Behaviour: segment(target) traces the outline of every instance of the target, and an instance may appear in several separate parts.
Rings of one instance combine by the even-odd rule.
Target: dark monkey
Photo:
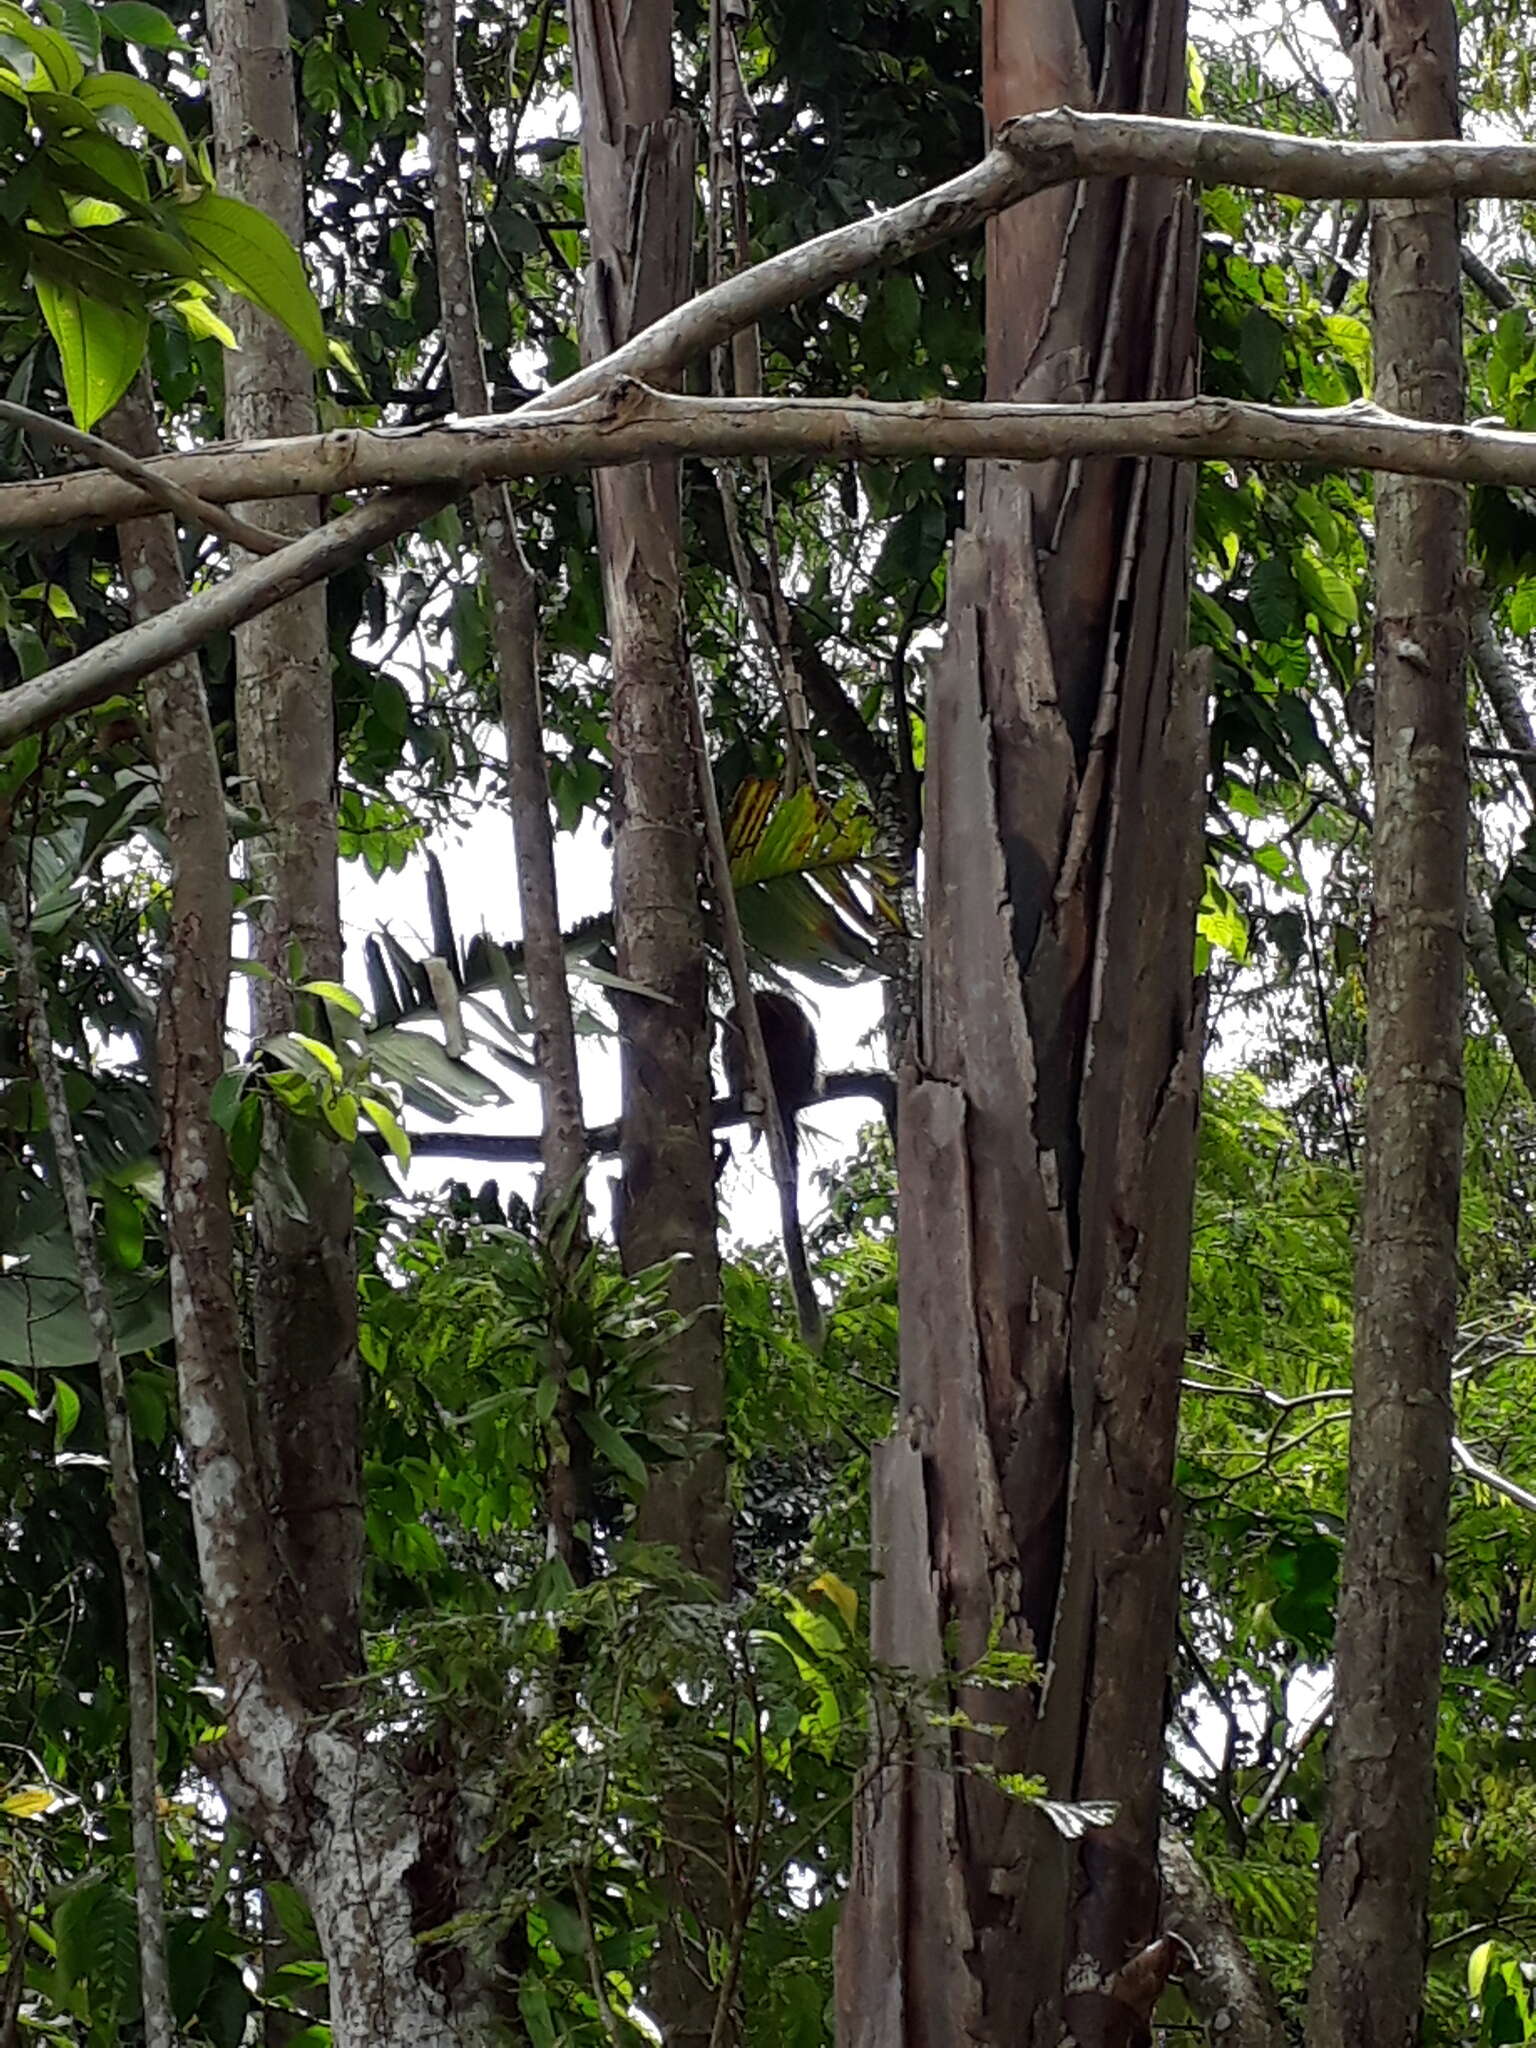
[[[802,1337],[811,1350],[820,1350],[824,1327],[806,1259],[799,1218],[796,1185],[799,1135],[798,1114],[817,1097],[817,1039],[811,1020],[799,1002],[782,992],[765,991],[755,994],[758,1020],[788,1153],[789,1175],[780,1185],[784,1251]],[[722,1049],[729,1093],[739,1101],[754,1097],[745,1041],[737,1009],[726,1021]]]
[[[761,991],[754,998],[791,1161],[798,1160],[798,1113],[816,1099],[818,1074],[817,1034],[807,1012],[794,997],[777,991]],[[729,1095],[740,1098],[752,1093],[745,1042],[734,1008],[726,1023],[723,1040],[723,1055]]]

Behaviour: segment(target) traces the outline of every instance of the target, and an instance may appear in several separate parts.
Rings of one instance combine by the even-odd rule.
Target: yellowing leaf
[[[829,1570],[820,1574],[811,1582],[810,1591],[819,1593],[835,1607],[850,1635],[856,1627],[858,1608],[857,1592]]]
[[[24,1788],[0,1800],[0,1811],[11,1817],[31,1819],[39,1817],[49,1811],[55,1803],[53,1794],[48,1788],[33,1786]]]

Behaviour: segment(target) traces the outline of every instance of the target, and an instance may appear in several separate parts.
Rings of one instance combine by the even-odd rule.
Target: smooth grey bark
[[[309,1214],[295,1217],[275,1169],[282,1139],[269,1132],[255,1187],[249,1311],[253,1334],[258,1446],[264,1492],[283,1563],[278,1588],[302,1698],[315,1712],[335,1711],[362,1667],[360,1610],[363,1539],[356,1283],[351,1162],[336,1144],[286,1145],[283,1164],[299,1185]],[[342,978],[337,862],[334,712],[325,590],[316,586],[249,621],[236,631],[236,717],[241,775],[265,825],[250,847],[250,876],[262,905],[252,922],[256,956],[271,974],[250,984],[253,1025],[258,1038],[295,1027],[307,1005],[294,992],[295,981]],[[306,219],[287,0],[211,0],[209,85],[220,181],[303,246]],[[266,314],[238,299],[230,312],[239,345],[225,367],[226,426],[237,438],[312,434],[316,423],[312,368],[297,343]],[[298,537],[316,525],[316,504],[295,498],[265,514],[276,532]]]
[[[926,946],[917,1062],[905,1077],[900,1110],[903,1436],[882,1450],[876,1473],[875,1651],[932,1670],[976,1661],[993,1641],[1034,1653],[1046,1677],[1019,1692],[958,1686],[956,1704],[1002,1736],[950,1730],[913,1768],[878,1771],[868,1788],[839,1956],[844,2048],[914,2048],[933,2042],[1141,2045],[1173,1948],[1161,1938],[1158,1845],[1164,1702],[1178,1586],[1173,1454],[1183,1342],[1203,1013],[1192,966],[1203,813],[1204,679],[1186,659],[1190,473],[1169,463],[1124,461],[980,467],[951,575],[947,642],[930,678],[926,783]],[[1143,179],[1059,189],[992,221],[988,245],[988,393],[1020,401],[1179,398],[1194,382],[1195,240],[1189,196],[1176,185]],[[1179,5],[993,0],[983,24],[989,116],[1062,101],[1167,113],[1185,104],[1184,15]],[[1115,1822],[1069,1842],[1038,1809],[1000,1796],[974,1765],[1043,1778],[1054,1799],[1114,1802]]]
[[[1376,491],[1373,915],[1369,965],[1364,1192],[1357,1271],[1348,1525],[1340,1573],[1327,1819],[1320,1856],[1318,1931],[1305,2025],[1309,2048],[1408,2048],[1419,2039],[1434,1812],[1434,1752],[1442,1657],[1445,1535],[1452,1452],[1450,1385],[1458,1307],[1457,1230],[1463,1117],[1462,1024],[1467,833],[1465,503],[1456,487],[1384,477]],[[1372,211],[1371,291],[1378,398],[1397,411],[1435,421],[1459,421],[1463,406],[1459,230],[1453,201],[1383,202]],[[1352,49],[1364,132],[1375,140],[1454,135],[1458,125],[1458,27],[1453,0],[1364,0]]]

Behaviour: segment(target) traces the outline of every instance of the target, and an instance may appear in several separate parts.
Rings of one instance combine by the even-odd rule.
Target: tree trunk
[[[362,1524],[353,1202],[350,1162],[338,1146],[322,1141],[286,1149],[285,1164],[302,1191],[309,1215],[295,1218],[273,1173],[273,1149],[257,1178],[250,1299],[263,1483],[281,1555],[285,1630],[302,1650],[293,1667],[307,1706],[333,1712],[362,1663],[360,1619]],[[254,922],[257,955],[273,978],[252,981],[253,1026],[258,1036],[290,1029],[301,1015],[293,982],[340,978],[334,719],[325,590],[319,586],[254,618],[236,633],[237,721],[241,773],[265,823],[251,853],[251,881],[266,901]],[[210,89],[221,182],[304,246],[304,194],[287,0],[210,0]],[[233,437],[286,437],[316,430],[312,369],[296,342],[267,315],[237,299],[230,314],[240,347],[225,359],[226,431]],[[292,499],[259,514],[274,531],[296,536],[315,525],[314,502]]]
[[[876,1452],[875,1654],[931,1671],[981,1658],[991,1641],[1033,1653],[1049,1680],[1019,1691],[957,1687],[957,1706],[1004,1734],[930,1737],[921,1769],[888,1764],[871,1772],[840,1953],[845,2048],[962,2040],[1046,2047],[1147,2042],[1152,1991],[1131,1964],[1159,1936],[1158,1824],[1164,1708],[1178,1585],[1173,1453],[1183,1341],[1202,1026],[1193,956],[1203,811],[1203,689],[1185,654],[1191,472],[1162,462],[1103,461],[980,468],[951,576],[948,638],[930,688],[926,790],[927,936],[919,1057],[904,1079],[900,1121],[904,1434]],[[989,393],[1001,399],[1174,397],[1193,388],[1194,213],[1181,187],[1142,178],[1051,192],[993,221],[988,240]],[[992,0],[985,28],[990,119],[1062,103],[1174,115],[1184,110],[1184,9],[1148,1]],[[1038,1809],[1001,1796],[974,1765],[1042,1777],[1053,1799],[1115,1802],[1116,1820],[1071,1842]]]
[[[1463,1111],[1461,1052],[1467,823],[1465,503],[1454,486],[1383,476],[1376,490],[1375,815],[1363,1209],[1358,1260],[1348,1528],[1340,1577],[1328,1818],[1320,1860],[1319,1925],[1306,2023],[1309,2048],[1407,2048],[1419,2038],[1430,1864],[1435,1824],[1434,1755],[1442,1653],[1445,1535],[1451,1459],[1450,1378],[1458,1301],[1457,1226]],[[1371,278],[1377,402],[1436,422],[1460,420],[1463,408],[1458,224],[1453,200],[1382,203],[1373,208]],[[1364,135],[1373,140],[1454,135],[1458,130],[1457,23],[1452,0],[1366,0],[1353,50]]]
[[[715,1440],[706,1448],[651,1474],[637,1524],[642,1539],[675,1549],[682,1563],[725,1593],[731,1579],[731,1537],[723,1444],[724,1392],[712,1142],[706,959],[699,887],[701,840],[686,664],[679,474],[672,462],[604,471],[594,480],[612,667],[612,727],[616,769],[615,918],[619,974],[664,999],[619,994],[622,1074],[620,1249],[630,1272],[678,1255],[670,1299],[692,1321],[668,1347],[657,1376],[674,1389],[662,1412]],[[680,302],[689,288],[694,166],[693,125],[673,104],[671,0],[578,0],[572,17],[581,118],[590,266],[583,298],[583,352],[593,360]],[[672,1903],[646,1998],[671,2048],[702,2048],[713,2041],[718,1998],[710,1964],[710,1937],[724,1934],[720,1813],[701,1777],[694,1793],[663,1812]]]
[[[657,463],[601,472],[595,485],[613,675],[613,737],[618,787],[615,844],[615,916],[620,974],[665,999],[622,995],[621,1250],[630,1271],[682,1253],[673,1288],[673,1305],[696,1319],[669,1349],[659,1376],[681,1389],[673,1408],[692,1428],[717,1434],[723,1424],[723,1383],[712,1149],[706,967],[699,888],[700,836],[686,685],[679,478],[675,463]],[[593,360],[682,301],[689,285],[694,157],[693,125],[673,104],[671,0],[579,0],[574,21],[591,265],[583,305],[583,354]],[[677,1548],[683,1563],[725,1590],[731,1573],[723,1450],[716,1448],[652,1474],[641,1516],[642,1536]]]

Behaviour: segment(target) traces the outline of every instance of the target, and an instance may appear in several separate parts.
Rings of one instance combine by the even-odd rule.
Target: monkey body
[[[815,1029],[803,1006],[793,996],[777,991],[760,991],[755,996],[758,1018],[791,1161],[798,1159],[798,1114],[816,1099],[818,1082],[818,1049]],[[722,1046],[728,1093],[744,1100],[752,1091],[745,1039],[734,1008],[726,1023]]]

